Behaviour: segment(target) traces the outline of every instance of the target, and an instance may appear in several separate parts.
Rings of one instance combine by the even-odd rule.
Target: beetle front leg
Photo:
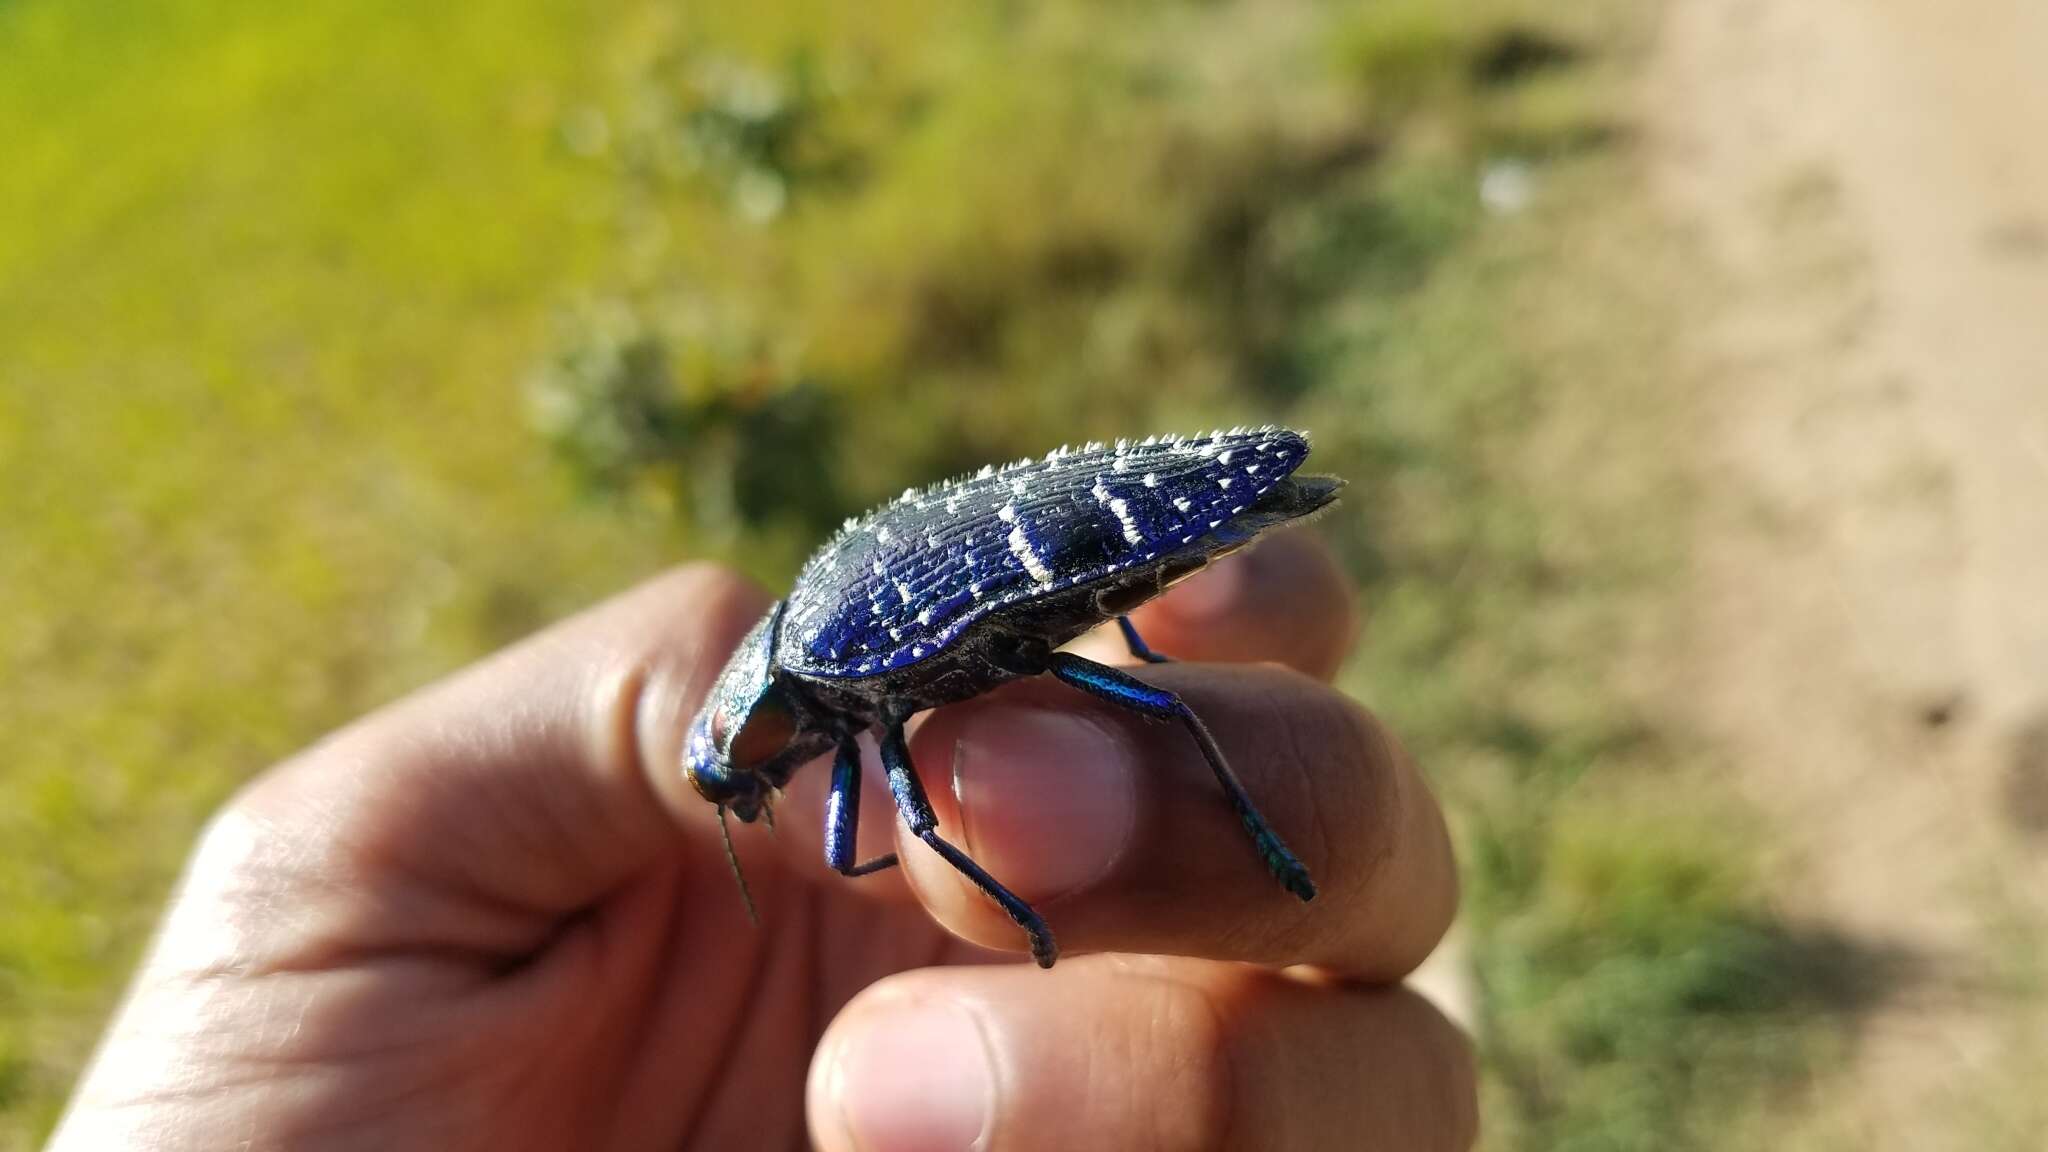
[[[1060,651],[1052,655],[1050,672],[1060,680],[1101,700],[1155,719],[1182,722],[1197,743],[1264,863],[1283,886],[1305,902],[1314,899],[1315,888],[1308,872],[1261,815],[1204,724],[1175,693],[1145,683],[1120,670]]]
[[[842,738],[838,746],[826,808],[825,825],[825,858],[828,866],[845,876],[857,877],[894,867],[899,861],[895,853],[889,853],[859,864],[854,864],[862,779],[860,751],[852,735]]]
[[[1034,960],[1044,969],[1052,966],[1058,955],[1057,943],[1042,917],[1027,903],[1009,891],[969,857],[937,834],[937,820],[910,757],[901,716],[888,721],[880,742],[881,755],[900,814],[909,830],[1002,907],[1027,935]]]

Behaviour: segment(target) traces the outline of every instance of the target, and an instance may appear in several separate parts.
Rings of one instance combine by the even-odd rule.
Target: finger
[[[359,722],[252,783],[217,819],[200,854],[200,870],[228,873],[223,881],[290,889],[294,917],[348,916],[352,930],[434,929],[456,943],[511,945],[558,913],[578,909],[656,860],[677,852],[679,822],[711,835],[712,810],[690,791],[675,769],[684,728],[731,649],[769,602],[757,588],[722,570],[698,565],[657,578]]]
[[[1415,768],[1381,724],[1347,698],[1301,675],[1268,666],[1164,665],[1144,669],[1146,681],[1178,692],[1204,721],[1267,820],[1308,868],[1320,894],[1306,905],[1282,889],[1260,861],[1196,743],[1182,725],[1143,720],[1055,683],[1032,681],[938,712],[914,739],[912,753],[929,780],[941,832],[1046,916],[1064,951],[1154,952],[1270,963],[1316,963],[1366,981],[1399,979],[1425,958],[1450,923],[1458,893],[1443,816]],[[906,870],[927,907],[952,931],[982,945],[1016,947],[1018,934],[1008,919],[932,852],[898,834]]]
[[[1466,1150],[1476,1137],[1475,1077],[1468,1047],[1455,1028],[1417,996],[1401,989],[1363,989],[1248,967],[1152,958],[1094,957],[1044,972],[1018,967],[925,970],[892,978],[853,1001],[831,1025],[813,1063],[806,1099],[812,1135],[822,1149],[870,1152],[969,1146],[1013,1150],[1091,1148],[1231,1148],[1255,1152],[1329,1149],[1399,1152]]]
[[[1257,545],[1218,561],[1137,610],[1131,620],[1152,649],[1176,660],[1245,663],[1271,661],[1326,681],[1335,675],[1353,646],[1357,629],[1350,585],[1327,546],[1310,531],[1282,531],[1262,539]],[[1112,624],[1089,633],[1073,650],[1104,663],[1128,664],[1134,661],[1118,629]]]

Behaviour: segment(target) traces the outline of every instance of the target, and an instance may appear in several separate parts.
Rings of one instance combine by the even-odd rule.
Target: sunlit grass
[[[547,315],[565,288],[603,265],[602,184],[557,154],[552,123],[602,57],[601,13],[542,3],[428,11],[411,5],[25,4],[0,6],[0,477],[0,729],[6,741],[0,863],[0,1146],[21,1147],[50,1116],[135,953],[198,821],[237,781],[321,730],[654,564],[672,542],[659,524],[627,524],[576,506],[529,437],[517,384],[547,339]]]

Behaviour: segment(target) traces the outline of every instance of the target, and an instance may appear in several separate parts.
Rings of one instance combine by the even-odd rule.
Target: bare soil
[[[1899,978],[1861,1023],[1838,1068],[1814,1069],[1781,1148],[2048,1149],[2048,961],[2048,59],[2048,5],[2036,0],[1671,0],[1644,95],[1657,194],[1702,253],[1685,383],[1698,411],[1693,456],[1703,496],[1693,552],[1686,642],[1670,688],[1724,754],[1733,778],[1771,822],[1772,866],[1788,915],[1850,935]]]

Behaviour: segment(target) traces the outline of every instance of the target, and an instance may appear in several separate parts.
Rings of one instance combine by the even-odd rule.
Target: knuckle
[[[692,562],[671,569],[622,594],[604,616],[614,634],[641,641],[663,637],[678,625],[697,630],[712,642],[723,641],[725,650],[733,646],[770,600],[760,587],[729,568],[711,562]]]
[[[719,564],[707,561],[694,561],[679,565],[653,578],[644,588],[693,601],[712,601],[729,596],[760,596],[759,590],[750,582],[733,570]]]

